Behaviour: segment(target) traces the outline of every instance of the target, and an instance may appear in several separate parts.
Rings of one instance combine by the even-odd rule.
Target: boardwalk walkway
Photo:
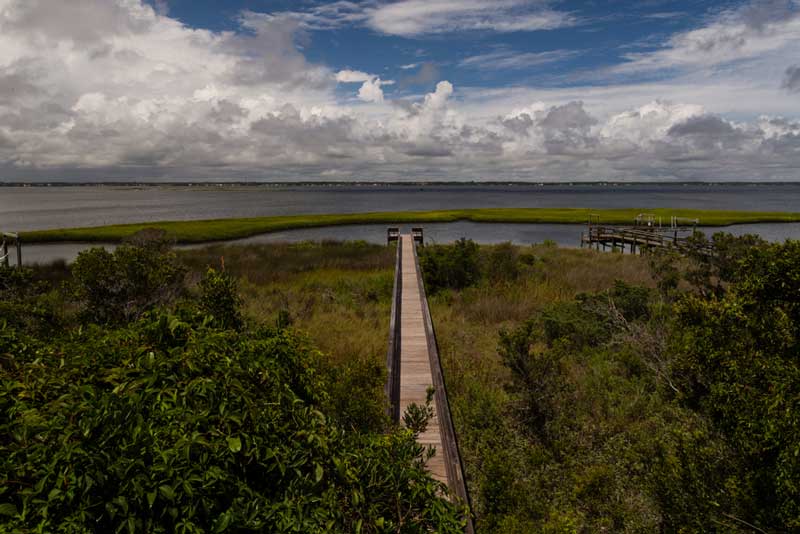
[[[401,267],[402,285],[400,327],[400,379],[399,412],[401,416],[412,402],[424,406],[428,388],[434,386],[430,355],[428,348],[428,338],[425,327],[414,243],[410,236],[404,234],[400,240],[402,262]],[[428,462],[428,469],[437,480],[448,483],[444,459],[437,404],[434,403],[435,416],[429,421],[426,431],[419,436],[418,441],[423,444],[434,446],[438,453]]]
[[[469,501],[455,433],[450,415],[446,389],[432,322],[417,257],[415,242],[410,234],[399,236],[395,286],[395,300],[393,305],[388,363],[389,367],[389,377],[387,388],[393,418],[398,421],[409,405],[415,403],[421,406],[425,404],[429,387],[434,389],[433,417],[429,420],[426,431],[418,436],[419,443],[436,448],[436,453],[428,462],[427,467],[434,478],[447,485],[453,495],[465,503]],[[471,520],[466,529],[467,534],[474,532]]]

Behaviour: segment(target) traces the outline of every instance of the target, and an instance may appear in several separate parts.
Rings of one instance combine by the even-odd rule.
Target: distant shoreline
[[[610,209],[576,208],[490,208],[484,209],[384,212],[313,215],[295,215],[177,221],[160,221],[79,228],[40,230],[21,232],[21,239],[28,243],[91,242],[118,243],[144,229],[159,229],[165,231],[170,238],[181,244],[202,243],[238,239],[269,233],[294,229],[373,224],[407,224],[442,223],[465,221],[480,223],[568,224],[585,224],[591,215],[599,216],[600,224],[632,224],[635,217],[641,213],[651,214],[668,226],[672,216],[688,219],[699,219],[699,226],[726,226],[739,224],[800,222],[800,212],[769,212],[652,208]]]
[[[794,181],[757,182],[753,181],[659,181],[655,182],[637,181],[576,181],[554,182],[520,181],[426,181],[300,181],[296,182],[276,181],[242,181],[220,182],[186,181],[155,182],[151,181],[101,182],[0,182],[0,187],[33,187],[37,188],[60,187],[215,187],[219,188],[232,187],[444,187],[448,186],[459,187],[471,186],[478,187],[494,186],[523,187],[630,186],[767,186],[800,185],[800,180]]]

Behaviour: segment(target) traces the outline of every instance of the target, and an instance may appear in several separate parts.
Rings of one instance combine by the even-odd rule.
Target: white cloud
[[[426,95],[424,100],[425,106],[434,109],[440,109],[444,107],[454,90],[453,85],[447,81],[442,81],[437,84],[434,92]]]
[[[341,1],[320,5],[304,11],[277,13],[276,16],[290,16],[299,21],[305,28],[317,30],[335,29],[348,25],[365,25],[381,33],[406,37],[461,31],[477,31],[508,32],[550,30],[576,24],[576,19],[568,13],[549,9],[544,1],[532,0],[401,0],[392,3],[376,0],[366,0],[360,3]]]
[[[365,102],[380,103],[384,101],[384,94],[381,88],[382,84],[380,78],[371,78],[363,82],[358,94],[359,99]]]
[[[303,22],[291,17],[244,12],[238,21],[246,31],[235,33],[191,29],[138,0],[76,0],[68,6],[43,0],[0,0],[0,165],[3,181],[22,176],[50,180],[65,177],[207,179],[347,177],[353,179],[529,179],[533,180],[630,179],[795,179],[800,169],[800,124],[797,120],[797,94],[781,88],[792,80],[793,55],[777,59],[771,51],[743,77],[739,69],[696,73],[658,83],[540,89],[520,87],[484,89],[455,87],[433,68],[424,69],[425,83],[439,82],[433,92],[401,100],[382,89],[393,82],[370,73],[353,70],[335,71],[307,60],[296,44],[304,39]],[[753,29],[753,40],[785,31],[794,23],[741,15]],[[354,99],[337,99],[336,83],[359,83],[358,98],[371,105],[349,105]],[[339,18],[355,17],[358,6],[344,2],[329,5]],[[497,11],[510,11],[516,2],[500,2]],[[453,0],[461,8],[472,4]]]
[[[376,77],[376,76],[361,71],[347,70],[343,70],[338,72],[336,76],[336,80],[341,83],[359,83],[369,81]]]
[[[765,55],[796,56],[800,48],[800,11],[791,0],[756,1],[734,10],[723,11],[710,23],[699,28],[673,35],[664,46],[653,52],[627,54],[628,61],[612,69],[616,73],[631,73],[669,69],[698,69],[763,58]]]
[[[360,71],[346,70],[342,70],[337,73],[336,80],[341,83],[362,83],[358,93],[358,98],[364,102],[379,103],[384,102],[384,94],[381,86],[395,85],[395,80],[381,80],[380,77]]]
[[[367,9],[367,24],[374,29],[387,34],[411,37],[428,34],[476,30],[502,32],[548,30],[572,25],[576,22],[569,14],[548,9],[537,2],[531,2],[527,0],[497,0],[490,2],[482,0],[402,0]]]

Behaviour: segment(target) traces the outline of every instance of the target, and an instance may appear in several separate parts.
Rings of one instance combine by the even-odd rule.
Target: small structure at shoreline
[[[0,261],[5,267],[9,267],[9,245],[14,246],[16,250],[16,267],[21,269],[22,265],[21,242],[18,234],[14,233],[2,232],[2,243],[0,246]]]
[[[629,226],[601,224],[599,215],[590,214],[587,225],[587,232],[582,232],[580,246],[605,250],[608,246],[613,251],[617,250],[624,253],[627,246],[631,254],[641,253],[649,249],[658,248],[684,251],[690,248],[695,248],[689,240],[696,230],[699,220],[672,216],[668,226],[662,224],[662,218],[652,214],[640,213],[635,217],[633,225]]]

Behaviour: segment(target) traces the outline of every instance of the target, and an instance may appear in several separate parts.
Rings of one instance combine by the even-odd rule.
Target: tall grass
[[[394,248],[357,242],[304,242],[306,243],[235,246],[218,245],[181,252],[182,260],[199,273],[207,266],[222,268],[240,279],[245,314],[260,321],[276,322],[280,313],[286,313],[295,326],[309,333],[318,347],[340,361],[350,357],[364,358],[379,355],[382,363],[386,346],[393,277]]]

